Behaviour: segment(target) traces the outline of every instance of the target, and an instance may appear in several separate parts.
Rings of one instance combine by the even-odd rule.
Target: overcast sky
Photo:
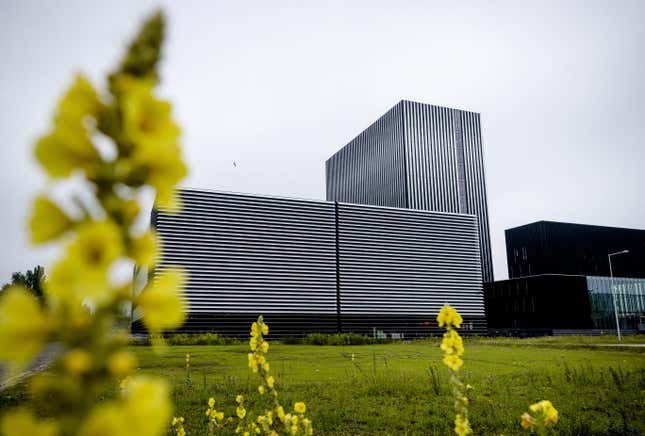
[[[448,2],[416,1],[259,1],[176,1],[165,4],[170,26],[162,70],[162,95],[172,101],[183,130],[183,148],[191,172],[183,186],[324,200],[324,161],[398,101],[405,99],[481,112],[495,278],[507,278],[503,229],[542,219],[645,228],[645,5],[643,1]],[[47,128],[54,103],[78,69],[84,71],[97,83],[116,63],[141,20],[160,3],[126,0],[104,2],[0,0],[0,201],[0,282],[8,281],[11,272],[49,262],[51,251],[29,247],[24,226],[31,201],[47,181],[32,160],[32,141]]]

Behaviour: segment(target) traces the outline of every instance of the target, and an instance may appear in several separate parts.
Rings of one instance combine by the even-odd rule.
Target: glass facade
[[[621,329],[637,329],[640,317],[645,315],[645,279],[625,278],[619,278],[613,277],[613,286],[615,290],[619,321]],[[615,319],[612,295],[612,281],[611,277],[587,276],[587,284],[591,308],[591,316],[595,329],[615,329]]]

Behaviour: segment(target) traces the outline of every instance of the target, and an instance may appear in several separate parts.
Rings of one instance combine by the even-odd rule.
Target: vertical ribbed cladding
[[[454,127],[451,109],[407,101],[403,101],[403,117],[405,128],[406,165],[409,190],[408,195],[410,208],[455,213],[464,212],[459,209]]]
[[[408,203],[410,208],[477,215],[479,223],[480,243],[483,281],[487,282],[493,280],[486,192],[479,114],[475,113],[407,101],[402,101],[403,113],[405,151],[408,185]]]
[[[337,201],[395,207],[407,207],[406,196],[406,182],[404,161],[403,130],[401,110],[402,106],[400,102],[330,158],[326,162],[326,197],[328,201]]]
[[[326,162],[327,200],[344,202],[477,215],[479,223],[480,243],[483,281],[493,281],[493,273],[480,121],[480,114],[403,100]]]
[[[477,222],[475,216],[344,204],[338,206],[339,250],[339,279],[342,298],[341,317],[343,330],[371,334],[376,330],[405,333],[406,337],[423,336],[439,332],[435,318],[443,304],[448,303],[457,308],[465,319],[463,330],[467,333],[485,333],[485,321]]]
[[[492,259],[486,188],[483,152],[481,134],[480,115],[476,113],[463,111],[454,111],[460,113],[463,136],[463,144],[467,209],[460,212],[477,215],[479,222],[479,228],[483,278],[484,282],[490,282],[494,280],[493,273]]]
[[[244,195],[194,190],[181,190],[180,194],[183,204],[182,212],[175,215],[159,211],[156,216],[156,227],[162,241],[162,260],[155,270],[155,275],[171,266],[183,267],[188,273],[189,279],[185,295],[190,306],[188,319],[181,331],[212,331],[232,335],[246,335],[251,322],[262,313],[276,335],[301,335],[307,332],[336,332],[337,326],[335,211],[332,203]]]

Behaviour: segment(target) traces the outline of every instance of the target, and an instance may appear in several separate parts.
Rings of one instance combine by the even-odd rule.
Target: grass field
[[[520,434],[519,417],[530,404],[542,399],[550,399],[561,414],[556,434],[586,435],[595,434],[643,434],[645,430],[645,348],[594,348],[592,344],[615,342],[615,338],[578,338],[503,339],[467,339],[466,344],[465,364],[461,371],[463,381],[474,385],[470,414],[475,434]],[[441,355],[437,339],[418,342],[352,346],[324,346],[272,344],[268,355],[282,402],[290,406],[295,401],[305,401],[317,434],[332,435],[369,434],[451,434],[453,412],[446,368],[440,363]],[[261,410],[265,398],[257,394],[257,376],[248,370],[246,355],[248,347],[242,344],[214,346],[171,346],[163,356],[156,355],[150,347],[130,347],[140,358],[140,372],[166,376],[173,382],[176,414],[185,416],[188,434],[206,434],[204,412],[209,396],[216,399],[218,409],[233,415],[236,394],[241,393],[249,398],[249,409]],[[0,393],[0,406],[22,401],[21,387]],[[185,353],[191,353],[190,383],[186,384]],[[643,342],[642,336],[627,342]]]
[[[632,434],[635,429],[643,434],[645,427],[645,349],[589,349],[590,344],[615,341],[595,338],[544,338],[540,339],[473,339],[466,342],[466,363],[461,372],[464,381],[476,387],[472,394],[471,421],[477,434],[520,434],[519,416],[532,402],[549,398],[560,412],[559,434]],[[269,357],[283,401],[287,404],[302,400],[307,403],[317,434],[450,434],[452,426],[452,402],[448,388],[447,371],[440,363],[441,355],[437,341],[338,347],[276,344],[271,347]],[[198,434],[204,420],[203,411],[208,397],[212,395],[227,413],[233,413],[234,396],[240,392],[257,402],[263,402],[256,393],[257,379],[246,367],[246,345],[228,346],[173,346],[162,359],[146,347],[134,348],[141,361],[141,372],[165,375],[174,381],[177,413],[186,417],[190,434]],[[185,384],[184,355],[191,353],[191,387]]]

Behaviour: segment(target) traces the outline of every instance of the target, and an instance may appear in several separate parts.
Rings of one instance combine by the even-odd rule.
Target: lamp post
[[[608,254],[609,267],[610,271],[610,282],[612,297],[613,302],[616,325],[618,341],[620,342],[622,341],[618,315],[617,304],[614,285],[613,277],[613,273],[611,260],[611,256],[625,254],[629,253],[629,250],[624,250]]]

